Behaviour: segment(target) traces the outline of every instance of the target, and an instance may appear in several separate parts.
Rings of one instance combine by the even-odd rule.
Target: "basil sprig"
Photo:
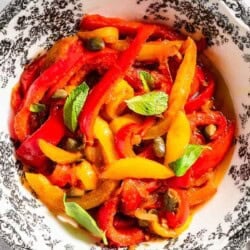
[[[140,114],[145,116],[158,115],[162,113],[167,109],[168,105],[168,96],[165,92],[161,91],[152,91],[141,95],[140,95],[133,97],[126,101],[128,108],[136,113]]]
[[[86,83],[82,83],[82,84],[78,86],[73,90],[72,91],[69,96],[68,96],[64,105],[63,113],[64,121],[65,125],[73,132],[76,130],[78,121],[78,117],[85,102],[88,94],[89,88],[87,84]]]
[[[66,214],[73,219],[87,230],[92,233],[95,237],[101,238],[104,244],[106,245],[108,244],[107,239],[104,232],[99,228],[96,222],[89,213],[76,203],[74,202],[66,202],[66,196],[65,194],[63,200]]]
[[[196,161],[200,156],[202,152],[206,149],[210,149],[210,147],[202,145],[189,144],[186,148],[182,157],[173,162],[169,164],[170,166],[173,170],[176,176],[183,176],[186,172]]]

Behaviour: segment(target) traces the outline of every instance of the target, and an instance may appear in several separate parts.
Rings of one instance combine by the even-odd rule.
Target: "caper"
[[[79,145],[79,144],[75,139],[71,138],[67,138],[67,139],[65,143],[65,149],[70,151],[74,151],[78,149]]]
[[[156,137],[154,140],[153,144],[153,148],[156,156],[160,158],[163,157],[164,157],[166,149],[165,144],[165,143],[162,137]]]
[[[176,194],[171,190],[173,189],[169,189],[164,195],[163,200],[164,198],[164,206],[167,211],[172,212],[176,212],[179,206],[179,202],[176,196],[175,196]]]
[[[211,125],[207,125],[204,130],[206,137],[210,138],[211,137],[214,135],[217,129],[217,127],[213,124],[209,124]]]
[[[52,98],[56,99],[65,98],[69,95],[68,94],[66,90],[62,89],[57,89],[53,95],[52,94]]]
[[[93,51],[99,51],[103,49],[104,49],[105,45],[105,44],[102,38],[96,37],[92,37],[94,38],[91,38],[87,40],[86,41],[85,45],[88,50]]]

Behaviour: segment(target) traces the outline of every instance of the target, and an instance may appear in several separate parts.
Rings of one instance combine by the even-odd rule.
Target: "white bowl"
[[[96,13],[110,16],[151,21],[163,22],[195,37],[204,35],[208,38],[209,46],[206,54],[222,75],[228,88],[233,101],[237,125],[236,142],[229,165],[228,170],[214,198],[195,215],[190,228],[177,239],[138,246],[141,249],[243,249],[250,237],[249,215],[250,183],[250,27],[250,4],[244,1],[225,0],[221,1],[211,0],[188,1],[180,0],[125,0],[121,2],[113,0],[70,0],[43,0],[39,1],[13,1],[0,15],[0,98],[1,102],[0,115],[1,119],[0,130],[0,237],[14,249],[51,249],[55,250],[92,249],[98,249],[93,245],[90,237],[79,233],[64,226],[55,219],[41,203],[32,196],[21,184],[19,166],[13,154],[14,148],[10,139],[8,131],[9,106],[11,89],[19,78],[23,65],[59,38],[75,31],[78,23],[84,13]]]

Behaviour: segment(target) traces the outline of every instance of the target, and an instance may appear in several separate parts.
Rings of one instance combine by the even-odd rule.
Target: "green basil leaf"
[[[88,94],[89,88],[87,84],[86,83],[82,83],[82,84],[76,87],[70,94],[67,98],[65,103],[63,112],[64,120],[65,125],[73,132],[76,130],[78,121],[78,117],[85,102]]]
[[[186,148],[182,157],[173,162],[169,164],[175,173],[176,176],[183,176],[186,172],[195,162],[199,157],[205,148],[206,149],[210,149],[210,147],[202,145],[199,145],[189,144]]]
[[[66,214],[73,219],[87,230],[93,234],[94,236],[102,239],[105,245],[107,245],[108,244],[107,239],[104,232],[99,228],[96,222],[89,213],[76,203],[74,202],[66,202],[66,196],[65,194],[63,200]]]
[[[46,105],[45,104],[37,103],[33,103],[35,104],[31,104],[29,108],[30,112],[37,113],[44,111],[46,109]]]
[[[165,92],[161,91],[153,91],[145,94],[136,96],[126,101],[128,108],[136,113],[147,116],[156,115],[158,115],[162,113],[167,109],[168,103],[168,96]]]
[[[139,74],[140,79],[142,83],[143,87],[146,92],[149,92],[151,88],[152,90],[154,87],[154,79],[153,77],[149,72],[145,71],[140,71]]]

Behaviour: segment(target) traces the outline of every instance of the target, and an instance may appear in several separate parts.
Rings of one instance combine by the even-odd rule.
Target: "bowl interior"
[[[2,18],[13,10],[15,14],[2,29],[0,35],[0,42],[2,46],[0,57],[1,86],[0,97],[3,103],[0,113],[3,120],[8,121],[10,112],[9,108],[11,89],[18,80],[22,69],[19,65],[24,65],[60,37],[74,32],[77,28],[77,24],[84,13],[97,13],[103,15],[150,22],[160,22],[171,26],[197,39],[203,36],[207,36],[209,47],[205,54],[218,73],[218,104],[230,119],[235,119],[237,130],[235,144],[222,165],[228,166],[226,173],[215,197],[199,211],[195,215],[189,229],[177,239],[153,243],[149,246],[143,244],[138,249],[161,249],[171,247],[190,249],[224,249],[245,244],[247,239],[246,227],[249,216],[247,212],[249,193],[249,145],[250,132],[249,127],[249,98],[250,94],[249,85],[250,74],[249,67],[250,63],[249,54],[250,43],[249,29],[240,18],[237,18],[230,4],[216,1],[178,1],[131,0],[121,5],[120,1],[110,0],[103,0],[101,4],[96,0],[73,0],[69,2],[63,0],[57,1],[42,1],[38,3],[30,3],[24,6],[13,6],[2,13]],[[78,249],[89,247],[93,239],[83,233],[62,225],[21,185],[19,166],[13,155],[13,146],[9,137],[8,122],[2,122],[0,126],[0,163],[1,167],[0,184],[0,199],[4,205],[1,209],[1,217],[4,224],[0,234],[8,244],[35,249]],[[95,249],[94,245],[91,249]]]

